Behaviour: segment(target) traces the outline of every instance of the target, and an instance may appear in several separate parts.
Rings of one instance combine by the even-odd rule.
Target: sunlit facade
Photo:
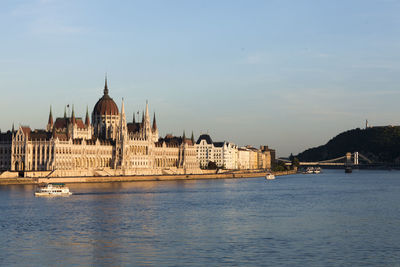
[[[25,126],[20,126],[17,130],[6,133],[0,133],[0,170],[8,170],[21,172],[27,177],[100,176],[133,175],[168,174],[180,174],[201,173],[193,140],[182,137],[167,136],[160,139],[155,116],[151,125],[148,105],[147,103],[140,122],[127,122],[123,100],[120,111],[109,94],[108,87],[106,79],[103,96],[95,104],[90,121],[88,109],[84,120],[75,116],[74,107],[71,114],[68,118],[65,111],[63,117],[57,118],[54,122],[51,108],[46,129],[42,130],[33,130]]]

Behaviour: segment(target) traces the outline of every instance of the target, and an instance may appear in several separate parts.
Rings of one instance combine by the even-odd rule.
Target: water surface
[[[142,182],[97,184],[69,184],[70,190],[76,194],[69,197],[39,198],[33,196],[34,186],[0,186],[0,265],[51,266],[89,265],[102,266],[185,266],[189,265],[204,266],[263,266],[267,265],[274,266],[400,266],[400,171],[357,171],[345,175],[343,171],[327,170],[319,175],[296,175],[279,177],[271,182],[262,178],[160,182]]]

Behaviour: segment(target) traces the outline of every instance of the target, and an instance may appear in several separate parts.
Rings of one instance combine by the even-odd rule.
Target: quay
[[[37,178],[26,178],[22,177],[6,178],[0,178],[0,185],[32,184],[49,183],[100,183],[123,182],[155,181],[167,181],[190,180],[215,179],[244,178],[251,178],[264,177],[267,172],[265,171],[257,171],[247,172],[239,171],[235,172],[229,171],[230,172],[218,173],[198,174],[176,175],[145,175],[123,176],[97,176],[65,177]],[[272,172],[276,176],[290,175],[297,173],[297,170],[289,170],[291,171]]]

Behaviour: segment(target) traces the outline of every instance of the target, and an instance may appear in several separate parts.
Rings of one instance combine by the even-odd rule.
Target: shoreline
[[[231,179],[252,178],[265,177],[267,171],[259,171],[255,172],[243,172],[237,173],[231,172],[232,173],[199,174],[175,175],[146,175],[124,176],[103,176],[81,177],[65,177],[43,178],[0,178],[0,185],[16,185],[20,184],[25,185],[31,185],[43,183],[64,183],[68,184],[73,183],[101,183],[124,182],[160,181],[176,181],[193,180],[216,179]],[[296,174],[297,170],[289,170],[291,171],[271,172],[276,176]]]

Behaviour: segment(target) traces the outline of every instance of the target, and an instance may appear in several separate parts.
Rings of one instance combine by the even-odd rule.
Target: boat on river
[[[313,172],[313,168],[311,167],[306,168],[303,172],[303,174],[312,174]]]
[[[319,167],[315,167],[313,171],[314,174],[318,174],[321,173],[321,168]]]
[[[35,193],[35,196],[68,196],[72,194],[72,192],[70,192],[68,187],[66,187],[64,183],[49,183],[38,187]]]
[[[307,167],[303,172],[303,174],[317,174],[321,173],[321,168],[319,167]]]
[[[265,177],[267,180],[274,180],[275,179],[275,175],[271,173],[267,173]]]

